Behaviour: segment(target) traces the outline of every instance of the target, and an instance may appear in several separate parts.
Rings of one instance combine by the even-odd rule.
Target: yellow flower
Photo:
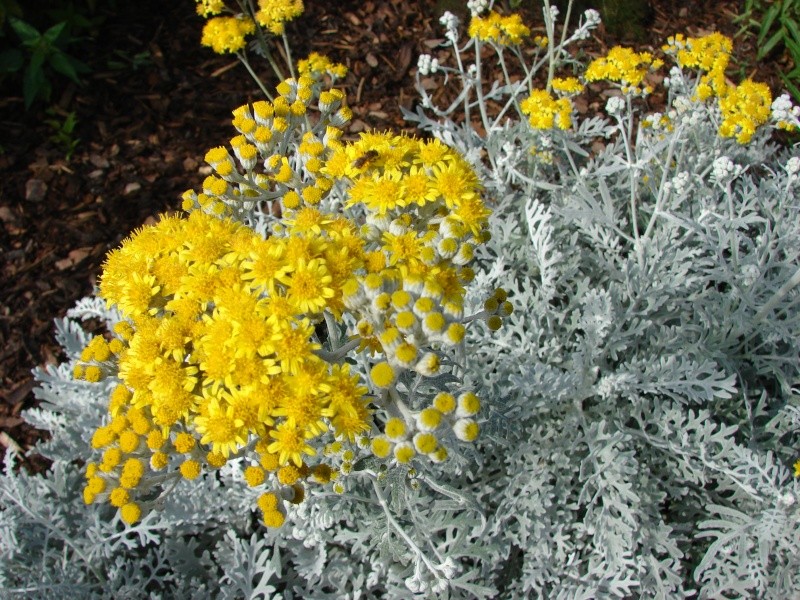
[[[720,97],[719,104],[723,119],[719,127],[719,133],[721,137],[735,137],[740,144],[748,144],[757,128],[767,122],[770,118],[772,98],[769,88],[766,84],[754,82],[747,79],[735,87],[730,87],[727,93]]]
[[[665,52],[674,55],[680,67],[696,68],[704,73],[698,82],[696,90],[696,97],[701,100],[705,100],[716,94],[722,97],[726,92],[728,86],[725,79],[725,71],[729,63],[732,50],[732,40],[717,31],[706,36],[695,38],[686,38],[680,34],[670,37],[667,42],[662,48]]]
[[[266,526],[272,528],[278,528],[282,526],[285,521],[285,516],[280,511],[276,510],[266,511],[263,514],[263,521]]]
[[[302,14],[304,8],[302,0],[258,0],[259,9],[255,15],[256,21],[263,27],[269,29],[271,33],[278,35],[282,34],[284,30],[285,22],[293,19]]]
[[[450,414],[456,409],[456,399],[452,394],[445,392],[440,392],[434,399],[433,406],[443,414]]]
[[[155,314],[158,309],[153,306],[156,296],[161,289],[153,275],[141,275],[138,273],[129,273],[123,288],[122,295],[119,299],[118,304],[120,311],[126,316],[133,318],[149,314]],[[124,275],[111,272],[105,271],[111,277]]]
[[[272,292],[277,279],[284,275],[289,268],[285,258],[285,244],[278,238],[272,237],[266,240],[260,240],[255,243],[248,259],[243,261],[241,265],[243,280],[250,282],[251,288],[256,291]]]
[[[284,276],[282,282],[286,284],[287,297],[297,307],[297,312],[309,314],[322,312],[326,305],[327,301],[336,294],[330,285],[332,280],[324,260],[314,258],[310,261],[300,260],[289,276]]]
[[[268,445],[268,451],[279,455],[279,461],[282,466],[291,461],[299,468],[302,464],[302,454],[314,456],[317,452],[305,441],[313,437],[313,434],[305,430],[299,428],[294,424],[287,421],[278,425],[276,429],[270,431],[269,435],[276,440]]]
[[[123,488],[130,489],[137,487],[144,473],[144,465],[141,460],[134,458],[130,458],[124,463],[119,480],[120,484]]]
[[[347,68],[344,64],[335,63],[325,56],[315,52],[313,52],[305,59],[298,61],[298,70],[301,75],[313,75],[311,76],[321,75],[326,73],[336,78],[344,77],[347,73]],[[323,94],[324,92],[320,94],[320,103],[323,103]],[[326,100],[333,100],[331,97]]]
[[[265,479],[265,472],[262,468],[254,466],[249,466],[244,470],[243,476],[249,487],[256,487],[264,483]]]
[[[396,375],[394,369],[386,362],[382,362],[373,366],[370,372],[370,378],[377,387],[382,388],[388,387],[394,382]]]
[[[523,38],[530,34],[530,30],[522,23],[520,15],[514,14],[507,16],[502,16],[495,11],[491,11],[486,17],[472,17],[468,30],[469,35],[484,41],[490,41],[502,46],[516,45],[521,43]]]
[[[521,111],[528,116],[530,126],[535,129],[551,129],[555,127],[564,130],[569,129],[572,124],[571,116],[572,110],[572,104],[568,98],[555,99],[545,90],[534,90],[529,97],[523,100],[520,105]]]
[[[272,341],[277,359],[283,372],[291,374],[296,373],[304,361],[308,359],[312,352],[320,348],[319,344],[311,342],[311,337],[314,331],[313,327],[308,319],[304,319],[281,323],[277,333],[273,336]]]
[[[451,162],[433,169],[433,188],[444,201],[445,205],[449,208],[459,206],[464,200],[476,197],[480,186],[474,170],[463,160]]]
[[[297,389],[292,393],[284,397],[279,407],[272,412],[273,416],[283,417],[294,426],[307,431],[310,435],[317,436],[329,429],[322,417],[332,417],[333,411],[324,406],[321,397],[301,389]]]
[[[200,462],[190,459],[181,463],[179,470],[184,479],[191,480],[196,479],[200,475],[201,471],[201,467]]]
[[[123,505],[120,510],[120,516],[123,521],[128,524],[134,524],[140,520],[141,516],[141,510],[138,504],[131,502]]]
[[[637,91],[649,69],[661,67],[661,61],[655,60],[651,54],[646,52],[638,53],[629,48],[617,46],[611,49],[606,56],[596,59],[589,64],[585,73],[585,79],[590,82],[604,79],[622,84],[624,91]]]
[[[109,498],[109,503],[113,506],[119,508],[127,504],[130,500],[130,495],[128,491],[123,488],[116,488],[111,491]]]
[[[576,77],[568,77],[564,78],[554,78],[551,83],[554,91],[567,95],[572,95],[580,93],[584,90],[584,86]]]
[[[357,398],[352,398],[347,401],[339,401],[336,406],[336,412],[331,421],[334,431],[337,436],[345,437],[353,442],[358,435],[368,432],[371,428],[370,419],[371,412],[368,408],[368,401]]]
[[[388,456],[392,449],[392,444],[387,438],[380,436],[372,439],[371,445],[371,449],[374,455],[380,458],[384,458]]]
[[[204,26],[201,40],[201,44],[210,48],[218,54],[239,52],[246,45],[246,36],[255,32],[255,23],[247,17],[216,17],[209,20]]]
[[[195,438],[191,434],[184,432],[180,432],[176,437],[173,443],[176,451],[183,454],[189,453],[195,446]]]
[[[216,15],[221,13],[225,9],[224,0],[196,0],[197,4],[196,10],[199,15],[207,17],[211,15]]]
[[[396,172],[382,173],[384,174],[375,173],[371,179],[361,179],[360,182],[364,182],[365,187],[359,201],[365,205],[368,209],[380,215],[382,215],[397,208],[408,205],[408,199],[402,194],[401,177],[400,173]]]
[[[193,421],[194,426],[198,433],[202,435],[200,442],[204,444],[211,444],[213,453],[218,453],[227,458],[246,444],[246,431],[241,420],[235,418],[233,406],[220,404],[218,397],[212,396],[208,400],[205,406],[205,415],[195,417]]]

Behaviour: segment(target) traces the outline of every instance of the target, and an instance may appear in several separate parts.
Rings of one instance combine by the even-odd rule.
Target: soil
[[[73,51],[92,68],[83,85],[55,85],[50,116],[36,106],[25,112],[18,86],[7,80],[0,97],[0,245],[2,249],[2,288],[0,292],[0,454],[9,448],[26,450],[45,435],[24,422],[22,411],[36,405],[31,368],[60,361],[52,323],[80,298],[91,293],[106,253],[137,227],[155,220],[160,212],[178,210],[180,193],[199,186],[206,173],[203,160],[206,149],[226,143],[231,136],[230,113],[234,107],[260,98],[259,90],[233,56],[219,56],[198,45],[204,20],[194,14],[192,1],[172,2],[143,0],[113,3],[114,10],[96,11],[103,21],[95,36]],[[458,8],[466,2],[411,0],[348,0],[336,2],[306,1],[306,13],[287,27],[295,59],[317,50],[351,68],[343,86],[354,114],[349,134],[370,129],[415,130],[403,121],[401,107],[413,109],[417,94],[413,86],[417,55],[434,52],[444,36],[437,20],[443,10]],[[732,22],[740,3],[734,0],[652,0],[643,38],[634,42],[637,49],[657,49],[671,33],[700,35],[716,30],[732,37],[740,27]],[[736,82],[746,75],[769,84],[774,93],[782,91],[779,71],[787,68],[786,57],[773,56],[757,64],[753,35],[737,37],[731,77]],[[581,48],[589,58],[601,55],[611,46],[627,40],[624,26],[620,35],[601,30]],[[73,112],[78,122],[71,139],[79,140],[70,157],[67,143],[56,141],[53,120],[63,122]],[[530,10],[525,19],[536,33],[544,33],[540,15]],[[590,95],[584,110],[596,110],[605,103]],[[26,466],[39,471],[45,463],[30,456]],[[262,75],[270,87],[277,83],[265,69]],[[650,108],[658,110],[659,97],[653,95]]]

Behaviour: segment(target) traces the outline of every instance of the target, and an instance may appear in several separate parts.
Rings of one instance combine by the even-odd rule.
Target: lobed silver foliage
[[[345,494],[312,493],[277,531],[259,526],[251,498],[226,470],[196,482],[183,482],[159,510],[132,527],[83,502],[81,465],[89,458],[89,435],[104,417],[108,388],[72,380],[71,367],[88,338],[79,324],[82,318],[118,319],[94,298],[83,301],[57,324],[57,337],[68,357],[63,365],[36,370],[40,406],[25,417],[52,435],[33,450],[54,461],[46,477],[26,475],[9,451],[0,483],[0,591],[3,598],[484,598],[788,598],[800,596],[800,484],[790,470],[800,450],[800,223],[796,149],[776,146],[765,129],[746,146],[718,137],[715,108],[689,100],[691,82],[673,79],[670,102],[683,98],[669,128],[643,127],[632,100],[615,118],[587,118],[570,131],[534,131],[517,120],[498,122],[482,136],[454,122],[446,111],[408,115],[422,128],[474,158],[492,204],[492,239],[483,249],[469,292],[476,301],[498,286],[507,290],[516,310],[495,333],[476,322],[463,348],[472,385],[479,388],[485,420],[479,441],[443,464],[384,469],[377,460],[355,465]],[[484,101],[520,93],[506,85],[485,92]]]

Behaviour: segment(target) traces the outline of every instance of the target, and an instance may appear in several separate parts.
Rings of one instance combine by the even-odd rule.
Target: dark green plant
[[[52,128],[53,132],[49,139],[56,143],[65,150],[65,159],[69,161],[80,142],[80,139],[75,137],[75,129],[78,122],[75,112],[64,113],[55,108],[51,108],[46,111],[50,118],[46,119],[45,123]]]
[[[128,70],[136,71],[151,64],[151,56],[149,51],[138,52],[134,54],[120,49],[115,49],[112,56],[107,59],[107,65],[109,68],[117,71]]]
[[[761,61],[773,52],[785,51],[792,60],[792,70],[779,73],[788,90],[796,100],[800,102],[800,0],[746,0],[743,11],[734,21],[743,24],[737,35],[742,35],[749,31],[757,31],[757,60]]]
[[[20,42],[20,46],[8,48],[0,52],[0,75],[22,71],[23,96],[26,109],[30,107],[36,99],[48,101],[52,91],[52,74],[57,73],[65,76],[77,84],[81,83],[80,74],[90,72],[89,66],[66,52],[66,48],[77,40],[71,36],[66,28],[67,22],[62,21],[52,26],[42,33],[30,24],[18,18],[11,17],[7,20]]]
[[[11,16],[20,17],[22,14],[22,10],[19,4],[16,0],[0,0],[0,29],[4,26],[7,19]]]

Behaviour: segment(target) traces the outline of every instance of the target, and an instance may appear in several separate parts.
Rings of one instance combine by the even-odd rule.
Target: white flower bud
[[[624,110],[625,106],[625,101],[621,97],[617,96],[613,96],[608,99],[606,105],[606,110],[608,114],[613,116],[617,116],[621,115]]]
[[[489,4],[488,0],[468,0],[467,7],[470,11],[471,17],[477,17],[484,13],[489,8]]]
[[[454,14],[447,10],[440,18],[439,23],[445,27],[446,31],[445,35],[448,40],[455,45],[458,39],[458,29],[459,19]]]
[[[584,11],[584,18],[586,22],[586,27],[592,27],[600,24],[601,20],[600,13],[596,10],[591,8]]]
[[[422,591],[423,583],[415,576],[406,578],[404,582],[406,587],[413,593],[418,593]]]
[[[456,564],[452,557],[447,557],[443,563],[439,567],[443,576],[449,580],[453,580],[458,573],[458,569]]]
[[[420,76],[426,76],[430,74],[430,69],[432,58],[429,54],[423,54],[418,57],[417,67]]]
[[[737,165],[727,156],[721,156],[714,160],[712,167],[712,178],[718,183],[725,183],[737,177],[741,172],[741,167]]]

